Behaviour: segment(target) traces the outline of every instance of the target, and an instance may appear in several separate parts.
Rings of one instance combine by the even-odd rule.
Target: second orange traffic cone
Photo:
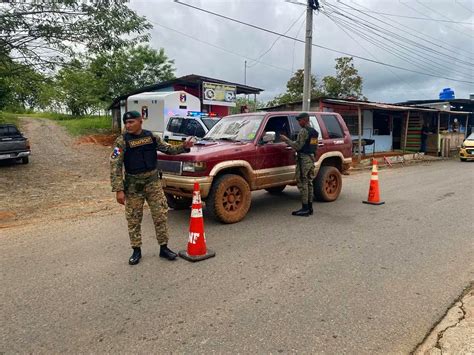
[[[368,196],[368,200],[367,201],[363,201],[363,203],[375,205],[380,205],[386,203],[380,200],[379,184],[377,183],[379,182],[378,175],[377,160],[373,159],[373,163],[371,176]]]
[[[179,256],[187,260],[192,262],[204,260],[215,256],[215,252],[206,248],[206,240],[204,230],[204,226],[202,208],[202,203],[200,193],[199,183],[195,182],[194,186],[192,208],[191,213],[188,244],[187,250],[179,251]]]

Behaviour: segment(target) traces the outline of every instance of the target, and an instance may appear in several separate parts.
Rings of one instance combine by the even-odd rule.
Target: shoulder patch
[[[111,155],[111,159],[116,159],[121,153],[122,152],[121,148],[117,147],[115,147]]]

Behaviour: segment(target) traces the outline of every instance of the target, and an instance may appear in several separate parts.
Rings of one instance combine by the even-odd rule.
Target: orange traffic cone
[[[194,185],[193,199],[190,222],[189,235],[187,250],[179,251],[179,256],[189,261],[195,262],[210,258],[215,256],[215,252],[206,248],[206,241],[205,237],[201,198],[200,193],[199,183],[195,182]]]
[[[379,188],[378,179],[378,175],[377,162],[374,158],[373,160],[373,164],[370,183],[368,196],[368,200],[367,201],[363,201],[363,203],[375,205],[380,205],[386,203],[381,201],[380,200]]]

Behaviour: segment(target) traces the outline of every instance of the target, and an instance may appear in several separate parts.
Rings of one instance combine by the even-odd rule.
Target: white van
[[[202,138],[221,118],[215,116],[211,117],[205,114],[190,112],[188,116],[175,116],[170,118],[163,137],[165,141],[171,144],[178,144],[190,137]]]
[[[140,112],[144,120],[143,124],[143,128],[158,133],[162,136],[168,123],[170,117],[179,116],[187,117],[189,111],[200,111],[201,104],[198,98],[184,91],[174,91],[172,92],[146,92],[132,95],[127,98],[127,111],[136,111]]]

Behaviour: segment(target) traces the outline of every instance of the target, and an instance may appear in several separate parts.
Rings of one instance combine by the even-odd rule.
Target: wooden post
[[[361,108],[359,104],[358,107],[358,162],[362,161],[361,160],[361,156],[362,138],[362,117]]]
[[[438,112],[437,130],[437,154],[439,157],[440,153],[440,143],[441,139],[440,134],[440,128],[441,112]]]
[[[406,122],[405,131],[404,141],[403,154],[405,154],[407,142],[408,128],[409,125],[410,111],[408,111],[407,114]]]
[[[468,126],[469,115],[466,115],[465,130],[465,138],[467,138]]]

